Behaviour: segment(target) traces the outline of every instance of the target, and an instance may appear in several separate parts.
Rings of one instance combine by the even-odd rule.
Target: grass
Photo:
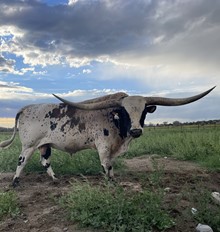
[[[95,229],[104,229],[104,231],[114,231],[123,232],[132,231],[143,232],[152,231],[153,228],[162,231],[173,226],[174,222],[167,212],[162,208],[163,194],[159,193],[156,194],[147,190],[135,193],[127,192],[119,186],[109,187],[108,185],[102,186],[101,185],[93,186],[87,182],[88,183],[74,183],[74,187],[70,193],[62,199],[62,204],[64,208],[68,210],[70,220],[77,222],[83,227],[89,227]]]
[[[7,192],[1,192],[0,190],[0,222],[5,216],[9,216],[13,217],[18,215],[19,214],[19,210],[18,201],[15,193],[11,191]]]
[[[219,205],[216,204],[211,197],[210,191],[203,187],[198,185],[198,188],[196,189],[191,190],[187,187],[181,194],[183,199],[187,199],[190,203],[190,207],[182,214],[185,215],[187,221],[187,217],[193,217],[196,222],[201,224],[210,225],[214,232],[220,232],[220,210]],[[197,210],[196,213],[192,214],[191,209],[191,208],[195,208]]]
[[[15,171],[18,161],[18,157],[20,153],[21,149],[21,144],[19,140],[18,136],[17,136],[14,141],[12,145],[9,148],[0,150],[0,172],[6,172]],[[12,134],[6,133],[0,133],[0,141],[2,141],[8,139],[11,135]]]
[[[52,153],[51,160],[51,164],[53,169],[56,174],[61,174],[59,175],[66,174],[77,175],[81,174],[86,175],[94,175],[98,174],[103,171],[102,170],[98,155],[96,151],[90,150],[86,150],[73,155],[72,156],[66,153],[57,150],[53,150]],[[35,172],[43,171],[44,169],[39,161],[40,158],[38,152],[36,152],[25,168],[26,172],[30,172],[37,171]]]
[[[125,155],[125,157],[130,158],[141,155],[146,154],[157,154],[163,156],[171,156],[181,160],[187,160],[191,161],[196,162],[211,170],[216,171],[220,171],[220,128],[206,128],[198,129],[195,127],[191,128],[183,127],[182,130],[178,127],[174,127],[169,129],[159,128],[154,129],[146,128],[142,137],[137,140],[133,140],[129,150]]]
[[[202,190],[204,191],[200,191],[200,193],[196,195],[193,201],[196,202],[196,206],[194,207],[197,207],[198,213],[195,214],[194,217],[197,222],[201,222],[203,224],[211,225],[213,231],[220,232],[220,212],[219,205],[214,204],[212,198],[211,200],[210,192],[204,189]]]

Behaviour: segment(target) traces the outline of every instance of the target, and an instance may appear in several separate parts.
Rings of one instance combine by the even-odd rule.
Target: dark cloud
[[[142,63],[146,63],[153,66],[162,65],[172,67],[172,70],[177,69],[176,73],[183,69],[193,73],[201,69],[199,76],[206,71],[206,74],[212,72],[216,75],[219,71],[220,49],[219,45],[220,35],[220,1],[216,0],[199,0],[195,1],[169,0],[165,1],[157,0],[126,0],[116,0],[112,1],[108,0],[80,0],[71,5],[65,4],[48,5],[40,0],[1,0],[0,5],[0,24],[3,27],[8,26],[11,36],[2,46],[2,50],[22,57],[25,64],[45,66],[49,64],[59,64],[67,63],[71,66],[79,67],[87,64],[93,60],[100,60],[100,57],[107,57],[114,61],[118,61],[122,63],[129,63],[133,65]],[[8,66],[3,68],[6,72]],[[194,70],[190,70],[193,66]]]
[[[18,87],[14,86],[10,86],[5,84],[0,84],[0,89],[3,88],[8,88],[6,89],[11,88],[13,89]]]
[[[219,11],[220,5],[219,1],[207,1],[203,0],[193,1],[162,1],[156,0],[152,1],[148,0],[129,1],[120,0],[110,1],[106,0],[86,1],[78,1],[72,5],[57,5],[51,6],[36,0],[23,1],[15,0],[2,0],[0,4],[0,20],[2,25],[12,25],[18,28],[24,32],[24,36],[16,41],[33,47],[33,46],[45,52],[57,52],[57,54],[68,55],[79,57],[92,57],[104,55],[114,55],[126,53],[133,51],[137,53],[143,50],[144,54],[158,48],[154,42],[158,37],[162,37],[162,42],[168,42],[186,33],[186,37],[191,37],[196,29],[191,31],[191,35],[187,34],[188,29],[193,26],[199,27],[195,24],[203,19],[205,20],[198,26],[205,29],[212,28],[219,25],[220,18]],[[196,42],[191,39],[192,45]],[[168,44],[171,49],[173,44]],[[188,44],[184,44],[184,49]],[[189,53],[191,49],[189,44]],[[199,45],[198,52],[201,47]],[[199,38],[195,37],[195,40]]]
[[[151,16],[154,12],[153,8],[157,5],[156,1],[131,1],[121,1],[117,0],[112,3],[108,1],[79,1],[73,5],[61,5],[49,6],[38,1],[5,1],[0,2],[0,20],[2,25],[13,25],[24,31],[25,35],[22,39],[24,43],[31,44],[42,50],[52,51],[55,49],[60,49],[64,52],[79,56],[89,56],[109,54],[122,51],[126,49],[134,49],[147,41],[147,38],[143,39],[142,37],[146,32]],[[69,48],[65,52],[65,47]]]

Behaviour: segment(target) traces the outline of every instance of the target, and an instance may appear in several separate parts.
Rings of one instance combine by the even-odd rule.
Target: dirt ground
[[[131,191],[141,191],[141,188],[150,186],[152,179],[146,176],[157,178],[153,174],[155,169],[161,170],[162,173],[160,183],[167,191],[165,200],[168,206],[173,202],[177,202],[171,213],[177,221],[177,225],[168,231],[172,232],[176,231],[185,232],[195,231],[196,224],[194,220],[188,221],[181,220],[181,214],[184,209],[191,206],[187,200],[182,199],[178,202],[177,200],[180,193],[186,185],[191,189],[198,188],[198,183],[211,191],[220,191],[220,173],[210,173],[204,169],[192,163],[183,161],[179,161],[169,158],[160,158],[156,157],[142,156],[142,157],[125,160],[125,163],[128,168],[123,174],[116,173],[116,181],[124,187]],[[70,176],[59,176],[59,182],[54,184],[48,176],[44,173],[32,173],[30,174],[24,174],[21,179],[21,185],[15,189],[18,196],[21,210],[21,214],[17,218],[13,219],[9,217],[0,222],[0,231],[5,232],[54,232],[91,232],[88,230],[79,230],[73,222],[68,221],[65,211],[58,206],[56,200],[71,190],[71,182],[75,179],[83,181],[82,177]],[[0,173],[0,190],[5,191],[11,189],[10,185],[13,177],[13,173]],[[103,180],[103,175],[96,176],[86,176],[91,183],[96,183]],[[137,178],[137,173],[143,179]]]

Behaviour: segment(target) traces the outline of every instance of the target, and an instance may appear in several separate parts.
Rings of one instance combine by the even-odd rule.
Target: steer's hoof
[[[117,184],[117,182],[115,178],[111,176],[109,176],[107,180],[108,184],[108,185],[112,186],[116,186]]]
[[[59,179],[55,176],[53,176],[53,184],[56,185],[59,183]]]
[[[20,181],[19,177],[15,177],[12,183],[12,185],[15,189],[18,185],[19,186]]]
[[[108,182],[109,181],[113,183],[116,182],[115,178],[113,176],[109,176],[108,178]]]

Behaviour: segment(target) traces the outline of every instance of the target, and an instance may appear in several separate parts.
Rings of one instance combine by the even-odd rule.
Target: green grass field
[[[74,189],[68,194],[60,199],[59,204],[67,210],[69,219],[78,222],[81,226],[93,228],[100,228],[106,231],[155,231],[163,231],[173,226],[175,222],[169,213],[172,209],[166,209],[163,205],[164,191],[160,184],[160,178],[165,174],[155,166],[155,171],[148,178],[152,179],[152,186],[147,186],[142,192],[135,194],[131,194],[117,185],[109,187],[109,183],[105,184],[105,180],[99,186],[94,186],[90,183],[74,183]],[[145,128],[143,136],[135,140],[133,140],[128,151],[121,157],[117,159],[115,164],[119,173],[122,172],[123,162],[123,158],[130,158],[138,156],[156,154],[160,156],[173,157],[180,160],[188,160],[199,164],[213,172],[220,172],[220,128],[205,126],[199,128],[195,127],[171,127]],[[87,175],[95,175],[103,171],[102,170],[97,152],[93,150],[87,150],[79,152],[72,157],[65,153],[53,149],[52,162],[52,166],[56,174]],[[219,224],[220,224],[219,208],[211,203],[209,192],[205,188],[199,193],[187,187],[185,191],[181,192],[179,196],[188,201],[196,202],[199,212],[195,217],[195,221],[209,223],[216,231],[220,232]],[[15,172],[21,148],[22,147],[17,136],[10,148],[0,151],[0,172]],[[0,220],[6,215],[17,215],[19,211],[16,193],[12,192],[0,193],[0,209]],[[25,172],[40,172],[44,170],[39,161],[39,154],[36,152],[26,166]],[[0,134],[0,141],[10,137],[12,134],[5,133]],[[135,176],[135,178],[141,181],[141,176]],[[212,208],[211,214],[209,211],[210,205]],[[192,214],[188,211],[188,215]]]
[[[127,157],[133,157],[145,154],[157,154],[163,156],[171,156],[176,158],[180,160],[187,160],[191,161],[196,162],[211,170],[220,170],[220,127],[213,127],[205,126],[198,129],[198,126],[190,127],[187,126],[183,127],[172,127],[170,128],[166,127],[150,128],[146,128],[143,135],[137,140],[133,140],[129,150],[125,155]]]

